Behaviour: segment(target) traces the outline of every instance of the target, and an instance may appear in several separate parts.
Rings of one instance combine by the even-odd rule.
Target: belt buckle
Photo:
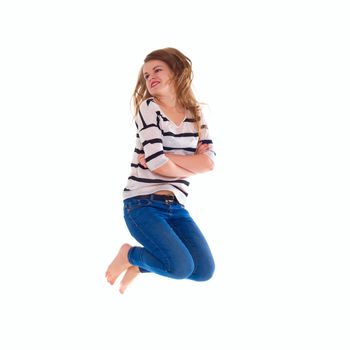
[[[165,203],[168,204],[173,204],[175,200],[175,194],[174,196],[173,194],[171,199],[166,198],[168,199],[165,199]]]

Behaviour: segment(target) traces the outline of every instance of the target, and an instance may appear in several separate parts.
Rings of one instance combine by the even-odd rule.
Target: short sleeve
[[[142,145],[145,156],[145,160],[148,168],[152,171],[158,168],[167,162],[168,160],[164,153],[163,146],[163,138],[162,131],[160,127],[160,122],[159,117],[156,112],[152,99],[148,99],[141,103],[140,108],[138,115],[135,119],[139,137]]]
[[[207,115],[206,117],[207,112],[202,108],[201,113],[201,130],[200,135],[199,142],[203,144],[207,144],[209,146],[208,150],[203,154],[206,154],[213,161],[215,161],[215,158],[216,154],[214,150],[214,147],[213,142],[210,135],[209,130],[207,119]]]

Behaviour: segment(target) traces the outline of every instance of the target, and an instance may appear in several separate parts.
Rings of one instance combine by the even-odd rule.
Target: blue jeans
[[[174,201],[153,199],[151,194],[151,198],[135,197],[124,200],[124,217],[129,230],[131,234],[143,247],[132,247],[129,251],[128,258],[131,264],[138,266],[141,272],[153,272],[160,275],[176,279],[190,279],[196,281],[205,281],[211,278],[214,272],[215,266],[213,258],[208,245],[202,233],[184,206]]]

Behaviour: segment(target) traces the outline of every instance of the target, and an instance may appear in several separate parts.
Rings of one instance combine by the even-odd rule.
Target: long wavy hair
[[[189,111],[196,124],[199,135],[201,127],[200,120],[200,106],[194,95],[191,86],[193,78],[192,61],[177,49],[173,48],[166,48],[162,49],[156,50],[148,54],[144,60],[144,63],[153,60],[159,60],[167,64],[173,73],[172,82],[175,90],[177,101],[180,105]],[[146,82],[143,73],[143,65],[140,70],[135,88],[132,97],[135,117],[139,112],[140,103],[153,96],[147,91]]]

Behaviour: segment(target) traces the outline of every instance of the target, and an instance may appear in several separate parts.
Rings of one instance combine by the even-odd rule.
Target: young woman
[[[142,246],[132,246],[124,243],[115,258],[109,266],[106,272],[107,281],[113,285],[117,278],[126,271],[120,283],[120,292],[123,293],[132,280],[140,273],[151,272],[174,279],[190,279],[196,281],[204,281],[210,279],[214,271],[214,260],[204,236],[184,206],[188,191],[189,182],[187,178],[193,175],[213,170],[215,155],[203,112],[192,91],[191,85],[193,76],[191,60],[175,48],[166,48],[154,51],[147,55],[140,72],[133,96],[135,111],[135,121],[137,130],[136,143],[131,166],[131,173],[123,193],[124,201],[124,217],[131,234]]]

